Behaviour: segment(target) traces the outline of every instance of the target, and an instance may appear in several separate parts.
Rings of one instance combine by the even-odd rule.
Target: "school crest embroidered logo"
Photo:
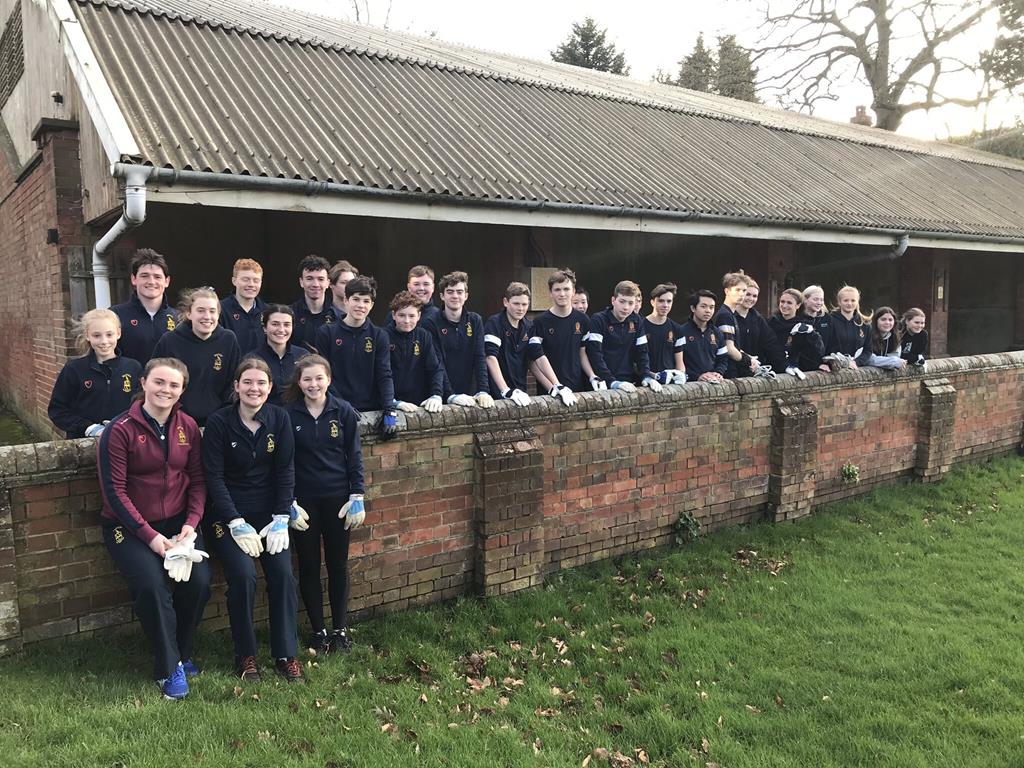
[[[863,329],[862,329],[858,331],[858,337],[861,339],[865,338],[864,337],[864,333]]]
[[[137,327],[139,323],[137,319],[132,319],[131,318],[130,323],[133,327]]]
[[[131,375],[126,373],[122,375],[122,391],[125,393],[130,393],[132,390]]]
[[[580,322],[576,322],[575,325],[574,333],[578,335],[581,333],[581,326]],[[552,328],[551,333],[553,333],[553,329]]]
[[[473,335],[473,327],[471,324],[467,323],[466,329],[466,333],[467,337],[472,337]]]
[[[371,338],[366,338],[364,345],[364,351],[367,353],[372,353],[374,348],[373,349],[373,344]]]
[[[216,521],[213,525],[213,530],[215,538],[219,539],[223,537],[225,533],[223,525]]]
[[[324,320],[324,324],[329,325],[333,323],[333,319],[335,319],[331,316],[327,316]]]
[[[667,336],[667,340],[671,343],[674,339],[674,333],[673,331],[669,331]]]
[[[213,360],[213,370],[218,371],[222,370],[223,364],[223,357],[222,353],[215,353]]]
[[[275,445],[274,436],[272,432],[267,435],[267,444],[266,453],[273,453],[275,449]]]
[[[122,526],[116,526],[113,530],[113,537],[115,544],[119,544],[123,543],[125,537]]]
[[[88,390],[92,388],[93,381],[90,379],[88,379],[83,381],[83,385],[86,390]]]
[[[688,339],[689,342],[693,342],[695,339],[695,337],[693,336],[689,336]]]
[[[717,344],[716,336],[713,332],[709,337],[711,343],[713,344]]]
[[[339,426],[337,421],[332,420],[330,423],[330,438],[337,438],[339,435]]]
[[[420,343],[416,340],[413,347],[413,356],[420,356],[421,352]]]
[[[178,444],[183,446],[188,444],[187,437],[184,430],[181,426],[178,426],[177,431],[177,436]]]
[[[340,338],[339,338],[335,340],[335,342],[336,346],[340,346],[339,347],[343,345],[343,340]]]
[[[141,445],[146,443],[146,435],[144,434],[139,434],[138,437],[138,441]]]
[[[548,331],[549,335],[554,335],[555,332],[554,328],[549,328]],[[575,332],[579,333],[579,325],[577,322],[577,331]]]
[[[166,330],[171,331],[175,330],[176,326],[175,320],[172,316],[168,315],[166,321]],[[132,320],[132,325],[137,325],[137,321]]]
[[[237,321],[241,318],[240,317],[239,313],[233,313],[232,318]]]
[[[632,321],[629,322],[628,331],[630,333],[634,333],[635,331],[635,323]]]
[[[442,335],[447,335],[448,331],[448,329],[446,328],[442,328],[441,331]]]

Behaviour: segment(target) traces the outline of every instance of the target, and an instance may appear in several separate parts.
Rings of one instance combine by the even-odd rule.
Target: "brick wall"
[[[52,387],[69,351],[70,294],[67,250],[85,246],[87,235],[81,218],[81,188],[77,130],[72,123],[42,124],[34,137],[40,152],[16,180],[7,179],[8,168],[0,176],[6,195],[0,203],[0,259],[6,275],[20,278],[0,281],[0,335],[4,340],[4,353],[0,358],[0,378],[4,400],[40,435],[56,434],[45,413]],[[56,234],[57,242],[47,242],[51,230]]]
[[[761,519],[788,520],[809,514],[816,505],[905,479],[936,480],[954,464],[1009,452],[1020,446],[1024,404],[1024,352],[931,361],[927,372],[893,374],[873,369],[773,381],[748,379],[719,386],[697,383],[671,388],[671,393],[588,393],[573,411],[540,397],[526,410],[502,402],[493,410],[446,408],[441,415],[409,415],[404,436],[390,443],[376,443],[369,420],[364,426],[368,508],[367,524],[355,533],[351,550],[352,610],[360,615],[406,608],[467,593],[502,594],[542,583],[545,574],[587,562],[670,543],[679,514],[692,513],[705,531]],[[92,439],[0,448],[0,653],[49,637],[95,631],[132,621],[126,591],[101,544]],[[207,628],[227,626],[222,584],[207,610]],[[859,467],[860,483],[844,482],[839,473],[846,462]]]

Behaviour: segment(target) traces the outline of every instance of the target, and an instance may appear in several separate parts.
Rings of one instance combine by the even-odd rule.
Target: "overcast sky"
[[[639,0],[611,2],[604,0],[519,0],[505,4],[477,0],[358,0],[364,23],[367,3],[371,25],[383,26],[390,3],[389,29],[423,35],[435,34],[441,40],[547,61],[551,52],[570,34],[572,24],[589,15],[608,30],[608,37],[626,57],[633,78],[647,81],[660,69],[675,74],[680,59],[690,52],[700,31],[710,41],[723,34],[735,34],[741,43],[753,43],[758,20],[757,3],[750,0],[683,0],[669,1]],[[914,113],[905,119],[899,132],[930,139],[965,133],[983,124],[980,111],[949,107],[930,114]],[[853,115],[857,104],[870,105],[870,91],[864,86],[853,84],[837,89],[840,101],[817,107],[816,116],[845,122]],[[293,7],[354,21],[353,0],[274,0]],[[1024,113],[1020,104],[1003,104],[990,110],[989,125],[1012,124],[1014,116]],[[987,45],[980,39],[993,34],[991,27],[969,42],[968,46]]]

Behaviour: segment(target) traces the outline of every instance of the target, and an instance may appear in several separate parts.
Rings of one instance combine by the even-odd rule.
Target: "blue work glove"
[[[242,551],[251,557],[258,557],[263,551],[263,544],[260,536],[251,525],[242,518],[238,517],[230,521],[228,525],[232,538]]]
[[[100,424],[94,423],[87,427],[84,433],[85,437],[97,437],[101,435],[104,430],[105,426],[104,424]]]
[[[289,522],[289,515],[274,515],[270,523],[260,531],[259,536],[266,539],[266,550],[268,554],[275,555],[289,548],[289,536],[288,532]]]
[[[289,512],[289,523],[290,527],[298,531],[306,531],[309,527],[309,516],[305,509],[298,504],[294,499]]]
[[[398,433],[397,411],[393,408],[383,410],[380,425],[379,434],[382,440],[389,440],[395,438]]]
[[[351,494],[348,501],[344,504],[339,512],[339,518],[344,519],[344,529],[349,530],[359,527],[363,522],[365,518],[364,498],[363,494]]]

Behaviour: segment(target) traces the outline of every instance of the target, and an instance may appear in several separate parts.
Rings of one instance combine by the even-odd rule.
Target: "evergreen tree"
[[[692,52],[681,61],[678,77],[674,84],[689,89],[704,92],[712,92],[717,78],[717,66],[711,51],[705,45],[702,32],[698,37]]]
[[[624,54],[616,50],[614,44],[606,42],[607,29],[599,29],[593,18],[588,17],[581,23],[573,23],[572,34],[550,54],[554,61],[615,74],[629,75],[629,68],[625,63]]]
[[[718,63],[716,75],[716,92],[720,95],[751,102],[757,102],[755,83],[757,73],[752,64],[750,53],[737,43],[734,35],[719,37],[718,56]]]

